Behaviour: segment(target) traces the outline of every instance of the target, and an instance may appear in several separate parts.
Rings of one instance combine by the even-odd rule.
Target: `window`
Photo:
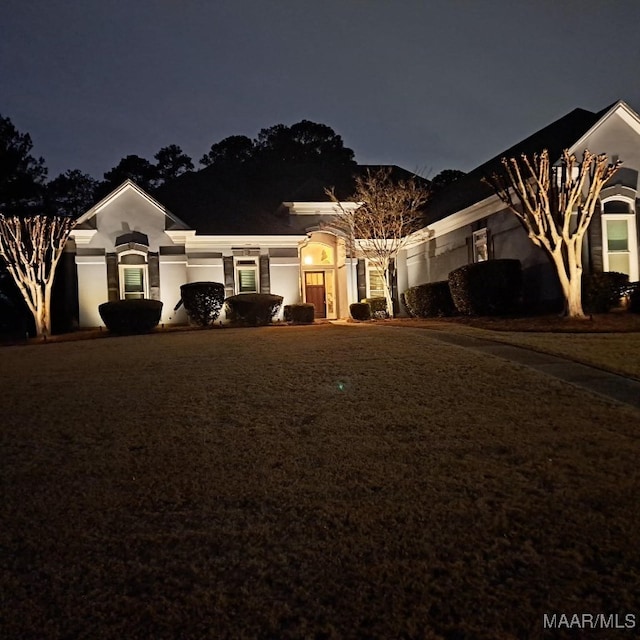
[[[236,287],[238,293],[258,293],[258,270],[256,262],[253,260],[238,260],[236,263]]]
[[[473,232],[472,238],[473,244],[473,261],[477,262],[488,261],[488,247],[487,228]]]
[[[129,252],[120,255],[119,273],[120,285],[120,299],[142,299],[148,297],[148,266],[146,260],[146,255],[140,252]]]
[[[141,267],[123,267],[123,299],[129,299],[144,298],[145,286],[144,269]]]
[[[617,199],[603,202],[602,225],[603,257],[603,271],[613,271],[627,274],[632,282],[638,280],[638,254],[635,217],[629,202]]]
[[[384,286],[384,277],[378,270],[374,268],[370,268],[368,272],[369,297],[385,297]]]
[[[623,273],[630,274],[629,230],[628,220],[623,219],[605,219],[607,244],[608,266],[608,270]]]

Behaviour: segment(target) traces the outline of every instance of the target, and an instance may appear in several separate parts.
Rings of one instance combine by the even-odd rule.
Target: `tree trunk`
[[[393,299],[392,297],[390,279],[391,281],[391,275],[390,270],[388,265],[383,274],[384,291],[387,309],[387,313],[390,319],[394,317]]]
[[[564,305],[563,316],[572,319],[586,319],[582,306],[581,295],[582,273],[582,267],[576,263],[575,248],[571,246],[567,247],[568,257],[568,270],[560,250],[551,255],[559,277],[564,299]]]

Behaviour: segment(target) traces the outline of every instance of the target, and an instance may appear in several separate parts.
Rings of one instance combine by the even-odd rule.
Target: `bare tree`
[[[621,163],[609,164],[607,154],[595,154],[585,150],[582,163],[578,163],[575,156],[564,149],[560,165],[555,166],[550,163],[548,151],[544,150],[541,154],[535,154],[530,158],[523,154],[520,161],[515,158],[502,158],[505,174],[501,175],[495,174],[487,181],[493,188],[497,195],[519,219],[533,243],[547,252],[558,274],[565,302],[564,315],[573,318],[585,318],[581,302],[582,262],[582,247],[584,236],[592,219],[601,190],[606,182],[614,175]]]
[[[352,257],[358,252],[365,257],[382,278],[388,314],[394,316],[391,286],[393,276],[392,267],[400,250],[404,248],[409,240],[409,235],[420,228],[423,220],[422,209],[429,197],[430,193],[425,181],[415,177],[405,180],[393,180],[391,168],[384,168],[356,178],[354,192],[347,204],[338,199],[333,188],[325,192],[337,206],[338,212],[329,225],[340,232],[347,240]]]
[[[35,215],[26,217],[14,216],[5,216],[0,213],[0,253],[34,317],[37,336],[51,334],[51,318],[50,311],[52,290],[56,267],[70,232],[75,223],[72,217]]]

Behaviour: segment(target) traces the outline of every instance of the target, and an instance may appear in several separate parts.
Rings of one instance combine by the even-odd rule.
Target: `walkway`
[[[640,409],[640,381],[628,378],[593,367],[575,362],[562,357],[546,354],[523,347],[515,346],[482,338],[432,329],[421,329],[430,337],[436,340],[482,353],[490,354],[531,368],[608,398]],[[372,326],[362,323],[343,323],[349,326]]]

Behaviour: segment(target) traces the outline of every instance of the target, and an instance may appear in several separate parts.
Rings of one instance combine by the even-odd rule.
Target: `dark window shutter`
[[[395,260],[391,258],[389,269],[390,278],[391,282],[391,293],[394,315],[399,312],[398,284],[397,275],[397,270],[395,266]]]
[[[232,256],[224,256],[223,259],[224,285],[225,283],[225,297],[233,296],[235,292],[234,273],[234,265]]]
[[[358,301],[365,299],[367,297],[366,276],[366,263],[364,259],[358,259],[357,266],[357,287]]]
[[[589,246],[589,259],[588,264],[590,272],[603,272],[603,244],[602,221],[600,204],[598,204],[587,231]]]
[[[271,293],[270,286],[270,263],[268,255],[260,255],[259,261],[260,277],[260,293],[267,294]]]
[[[148,253],[148,266],[149,288],[149,298],[153,300],[160,300],[160,284],[159,261],[159,253]]]
[[[107,284],[108,290],[108,301],[111,302],[119,300],[119,280],[118,259],[118,255],[114,253],[108,253],[106,256]]]

